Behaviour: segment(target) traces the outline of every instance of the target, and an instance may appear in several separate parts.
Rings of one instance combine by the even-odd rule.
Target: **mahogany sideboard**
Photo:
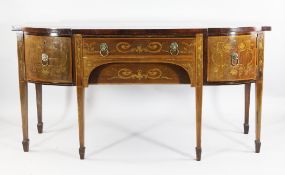
[[[85,152],[84,133],[84,90],[90,84],[127,84],[131,83],[148,84],[189,84],[195,88],[196,102],[196,159],[201,160],[202,92],[204,85],[232,85],[243,84],[245,88],[245,100],[244,135],[249,132],[249,111],[251,83],[255,83],[256,113],[256,125],[255,152],[259,154],[261,145],[260,138],[263,79],[264,55],[264,31],[271,31],[271,26],[258,27],[220,28],[196,28],[174,29],[89,29],[67,28],[46,28],[24,27],[13,28],[17,33],[19,80],[22,120],[23,141],[22,141],[24,152],[29,152],[28,119],[28,88],[27,83],[35,83],[36,91],[38,121],[37,126],[39,134],[43,132],[42,109],[42,85],[56,85],[77,86],[77,92],[79,133],[80,146],[79,151],[80,158],[84,159]]]

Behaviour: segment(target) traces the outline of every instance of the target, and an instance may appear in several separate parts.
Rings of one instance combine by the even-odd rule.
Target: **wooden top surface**
[[[74,26],[68,25],[73,23],[69,22],[67,25],[63,23],[53,24],[29,24],[17,26],[13,26],[12,29],[14,31],[22,31],[28,34],[44,35],[59,36],[69,36],[73,34],[92,35],[175,35],[184,36],[194,35],[197,33],[206,33],[209,35],[224,35],[245,34],[254,32],[265,31],[270,31],[272,27],[268,26],[256,25],[252,26],[247,24],[241,25],[237,27],[233,24],[213,25],[209,24],[210,27],[204,25],[198,24],[192,23],[194,24],[185,25],[185,23],[169,23],[165,24],[157,23],[111,23],[105,23],[99,22],[94,25],[89,25],[94,23],[74,23]]]

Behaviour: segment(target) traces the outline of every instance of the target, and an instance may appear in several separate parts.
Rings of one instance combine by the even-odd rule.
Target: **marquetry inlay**
[[[208,81],[227,81],[242,80],[255,79],[256,73],[256,35],[243,35],[239,36],[219,36],[209,37],[208,42]],[[239,62],[234,62],[232,54],[236,54]]]

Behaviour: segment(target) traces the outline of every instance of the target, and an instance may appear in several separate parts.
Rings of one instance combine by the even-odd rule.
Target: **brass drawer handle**
[[[233,66],[237,66],[235,65],[239,64],[239,57],[238,53],[234,52],[231,54],[231,65]]]
[[[49,63],[49,58],[48,54],[44,53],[42,53],[41,58],[41,62],[43,66],[47,66]]]
[[[100,46],[100,52],[99,52],[102,57],[105,57],[109,55],[109,52],[107,43],[101,43]]]
[[[170,50],[169,51],[171,55],[178,55],[179,54],[178,43],[176,42],[172,42],[170,45]]]

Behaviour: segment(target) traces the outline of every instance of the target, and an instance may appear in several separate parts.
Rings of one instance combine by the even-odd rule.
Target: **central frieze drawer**
[[[83,38],[83,57],[94,57],[98,59],[124,58],[145,58],[147,57],[164,59],[162,58],[173,59],[179,58],[180,59],[185,59],[194,58],[195,54],[195,38]]]

